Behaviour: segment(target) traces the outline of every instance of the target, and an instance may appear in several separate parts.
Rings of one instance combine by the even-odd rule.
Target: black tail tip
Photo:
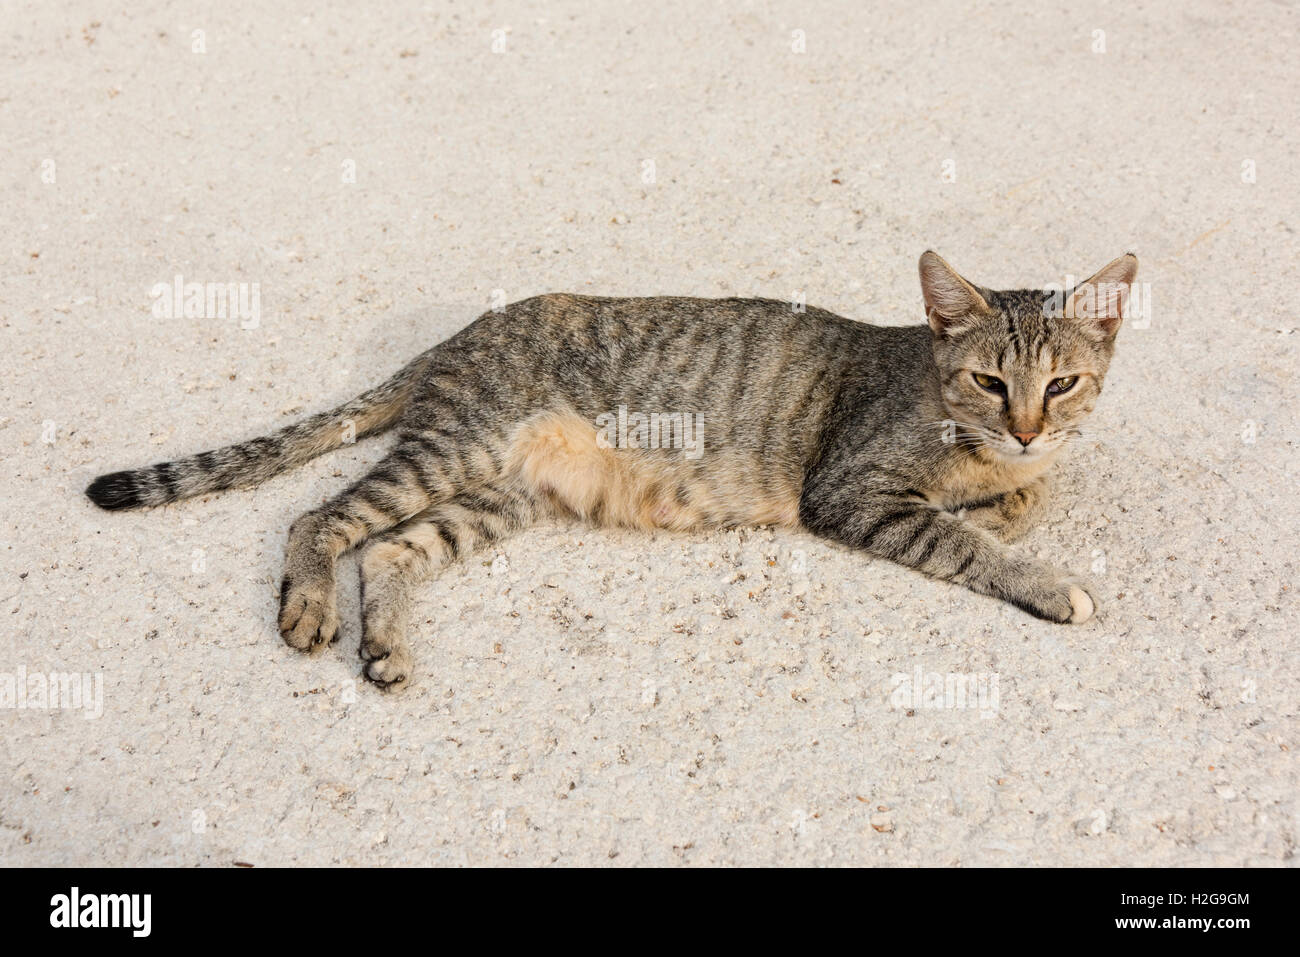
[[[106,510],[119,510],[131,508],[141,504],[140,488],[134,474],[128,470],[104,475],[97,478],[86,488],[85,493],[94,504]]]

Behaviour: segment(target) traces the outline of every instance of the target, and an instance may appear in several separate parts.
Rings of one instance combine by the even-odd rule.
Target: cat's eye
[[[1068,376],[1055,379],[1049,384],[1046,391],[1048,395],[1058,395],[1069,391],[1077,382],[1079,376]]]
[[[979,386],[987,391],[999,394],[1003,394],[1006,390],[1005,383],[1001,380],[993,376],[976,372],[972,374],[975,381]]]

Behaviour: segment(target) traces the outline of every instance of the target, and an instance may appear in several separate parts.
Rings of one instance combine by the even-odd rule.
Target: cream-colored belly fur
[[[708,449],[709,465],[706,478],[680,451],[607,448],[598,443],[596,426],[570,410],[535,414],[517,429],[508,445],[507,466],[514,479],[551,503],[595,524],[680,530],[722,525],[779,525],[792,527],[798,524],[799,476],[772,479],[770,473],[760,482],[762,464],[748,455],[725,449]]]

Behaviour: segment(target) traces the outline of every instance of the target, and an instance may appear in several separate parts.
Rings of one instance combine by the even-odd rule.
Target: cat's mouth
[[[1000,436],[1000,441],[993,448],[1000,456],[1011,461],[1026,462],[1042,456],[1055,448],[1057,443],[1046,437],[1042,437],[1032,440],[1029,444],[1025,445],[1009,434]]]
[[[959,440],[968,447],[973,447],[978,453],[994,460],[1024,464],[1042,457],[1058,448],[1060,444],[1060,433],[1056,432],[1037,436],[1025,444],[1008,432],[986,426],[958,422],[956,427]]]

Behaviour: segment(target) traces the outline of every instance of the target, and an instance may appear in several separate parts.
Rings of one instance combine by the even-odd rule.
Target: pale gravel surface
[[[456,864],[1293,864],[1297,826],[1296,449],[1297,10],[1281,3],[941,4],[436,3],[400,5],[242,0],[223,4],[6,2],[0,35],[1,220],[1,670],[103,672],[105,714],[0,711],[0,864]],[[1104,561],[1100,620],[1068,629],[798,534],[760,530],[691,537],[540,527],[454,569],[421,592],[415,687],[394,699],[358,682],[355,562],[342,567],[345,636],[333,653],[306,660],[275,635],[276,585],[287,524],[382,455],[383,441],[346,449],[260,488],[141,513],[103,514],[80,496],[92,476],[245,438],[354,395],[484,310],[496,288],[512,300],[543,292],[791,296],[881,324],[921,320],[915,258],[929,246],[988,286],[1057,282],[1135,250],[1155,303],[1149,329],[1127,328],[1091,431],[1062,471],[1062,499],[1025,546],[1081,572]],[[179,272],[191,280],[260,282],[262,323],[151,317],[149,289]],[[999,675],[997,712],[891,708],[891,677],[923,670]],[[508,28],[505,53],[492,53],[492,31]],[[806,31],[807,54],[791,52],[793,30]]]

